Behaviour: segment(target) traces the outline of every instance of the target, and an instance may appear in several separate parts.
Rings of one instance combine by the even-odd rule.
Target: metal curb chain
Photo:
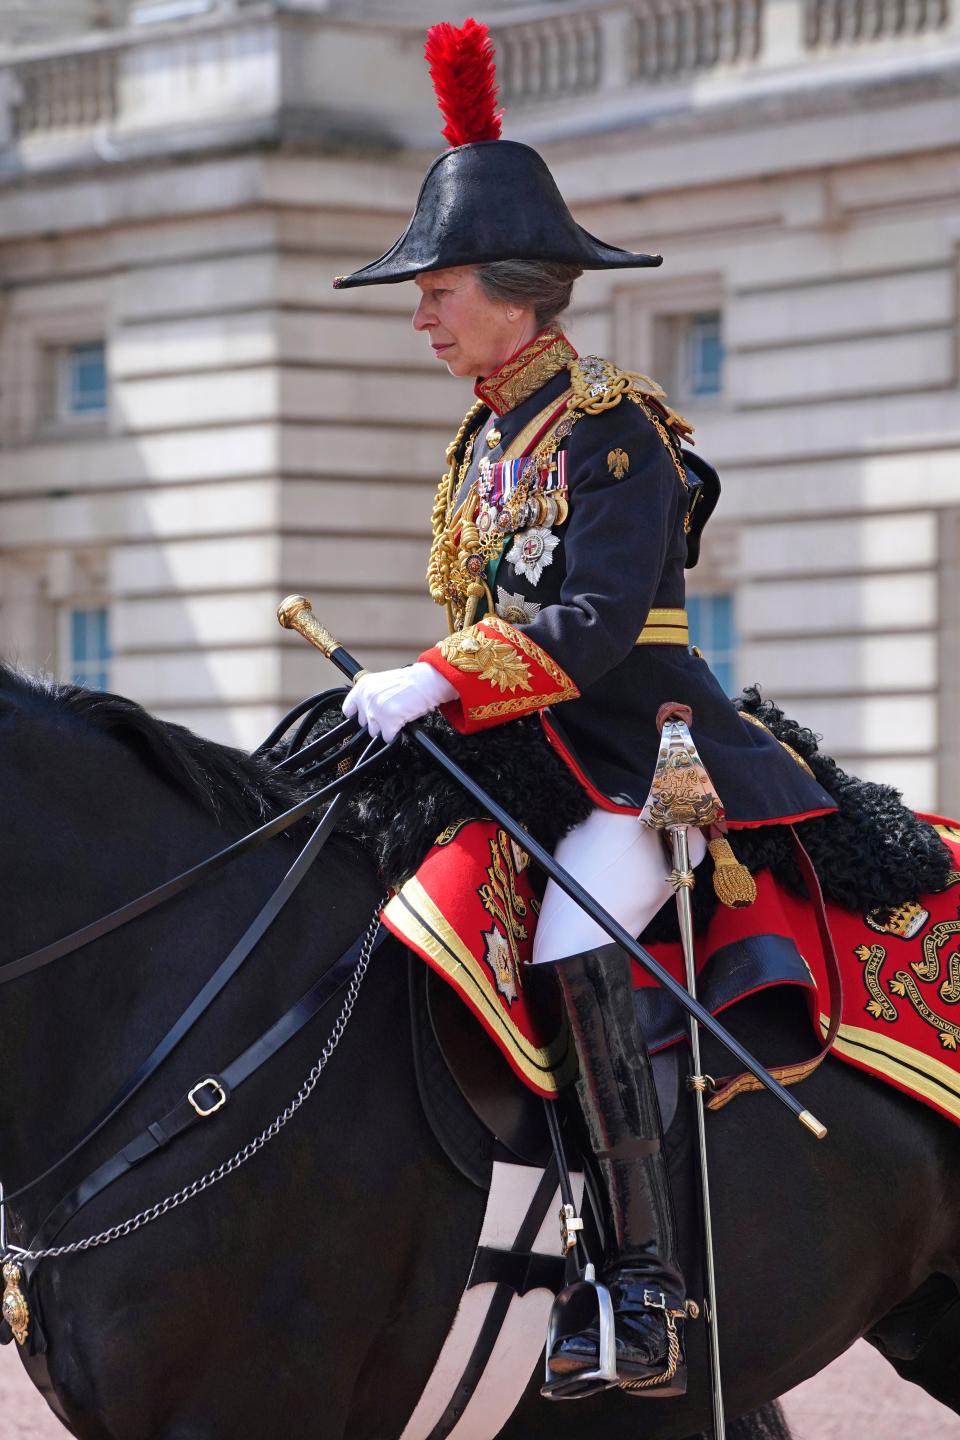
[[[229,1159],[180,1190],[124,1221],[101,1232],[64,1245],[38,1250],[26,1250],[12,1245],[0,1257],[0,1263],[31,1261],[62,1257],[97,1248],[133,1233],[179,1207],[236,1171],[275,1138],[311,1095],[341,1039],[352,1014],[361,983],[369,966],[374,941],[379,931],[381,902],[368,927],[359,958],[340,1012],[322,1052],[295,1097],[259,1135]]]

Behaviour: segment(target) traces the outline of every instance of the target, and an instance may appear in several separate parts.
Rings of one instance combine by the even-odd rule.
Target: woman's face
[[[420,291],[420,300],[413,318],[414,329],[426,333],[435,355],[445,363],[449,372],[456,376],[489,376],[536,334],[533,308],[515,303],[489,299],[480,285],[475,268],[469,266],[421,273],[414,280]]]

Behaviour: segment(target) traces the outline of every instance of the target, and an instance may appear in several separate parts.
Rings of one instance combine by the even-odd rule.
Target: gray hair
[[[569,305],[574,281],[584,272],[577,265],[541,260],[506,259],[478,265],[476,269],[479,282],[487,298],[532,307],[538,328],[542,328],[556,319]]]

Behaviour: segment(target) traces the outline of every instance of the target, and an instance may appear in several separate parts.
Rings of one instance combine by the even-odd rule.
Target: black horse
[[[423,1117],[413,1074],[404,952],[390,941],[376,953],[341,1043],[310,1102],[250,1164],[171,1213],[106,1247],[39,1264],[33,1286],[50,1350],[23,1360],[57,1415],[81,1440],[308,1440],[397,1440],[429,1375],[459,1299],[482,1214],[483,1196],[447,1160]],[[960,1414],[960,1220],[958,1132],[939,1116],[855,1071],[829,1062],[806,1085],[807,1104],[831,1126],[821,1145],[764,1096],[746,1096],[710,1119],[728,1414],[746,1415],[813,1374],[867,1332],[903,1374]],[[209,854],[291,799],[263,764],[153,720],[129,701],[41,685],[0,669],[0,874],[5,902],[0,964],[89,922]],[[296,844],[284,835],[223,871],[214,881],[1,991],[0,1173],[8,1194],[61,1156],[189,1002],[288,867]],[[11,1208],[12,1239],[23,1245],[58,1198],[139,1129],[253,1040],[365,929],[381,898],[377,873],[351,841],[335,836],[274,928],[201,1021],[125,1111],[88,1148]],[[335,1003],[263,1068],[221,1113],[111,1186],[69,1225],[62,1239],[79,1238],[136,1214],[236,1153],[292,1099],[330,1031]],[[583,1403],[551,1404],[540,1399],[535,1375],[504,1439],[678,1440],[708,1427],[709,1400],[702,1366],[695,1366],[686,1399],[644,1403],[612,1391]],[[739,1037],[769,1062],[806,1052],[806,1021],[784,1002],[744,1003],[730,1021]],[[731,1433],[783,1436],[775,1409]],[[709,1043],[704,1063],[725,1066]]]

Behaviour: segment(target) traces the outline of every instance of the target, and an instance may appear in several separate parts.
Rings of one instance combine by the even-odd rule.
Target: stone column
[[[804,0],[765,0],[762,13],[763,36],[761,49],[757,62],[762,68],[781,69],[797,66],[803,62],[806,55],[804,43]]]

